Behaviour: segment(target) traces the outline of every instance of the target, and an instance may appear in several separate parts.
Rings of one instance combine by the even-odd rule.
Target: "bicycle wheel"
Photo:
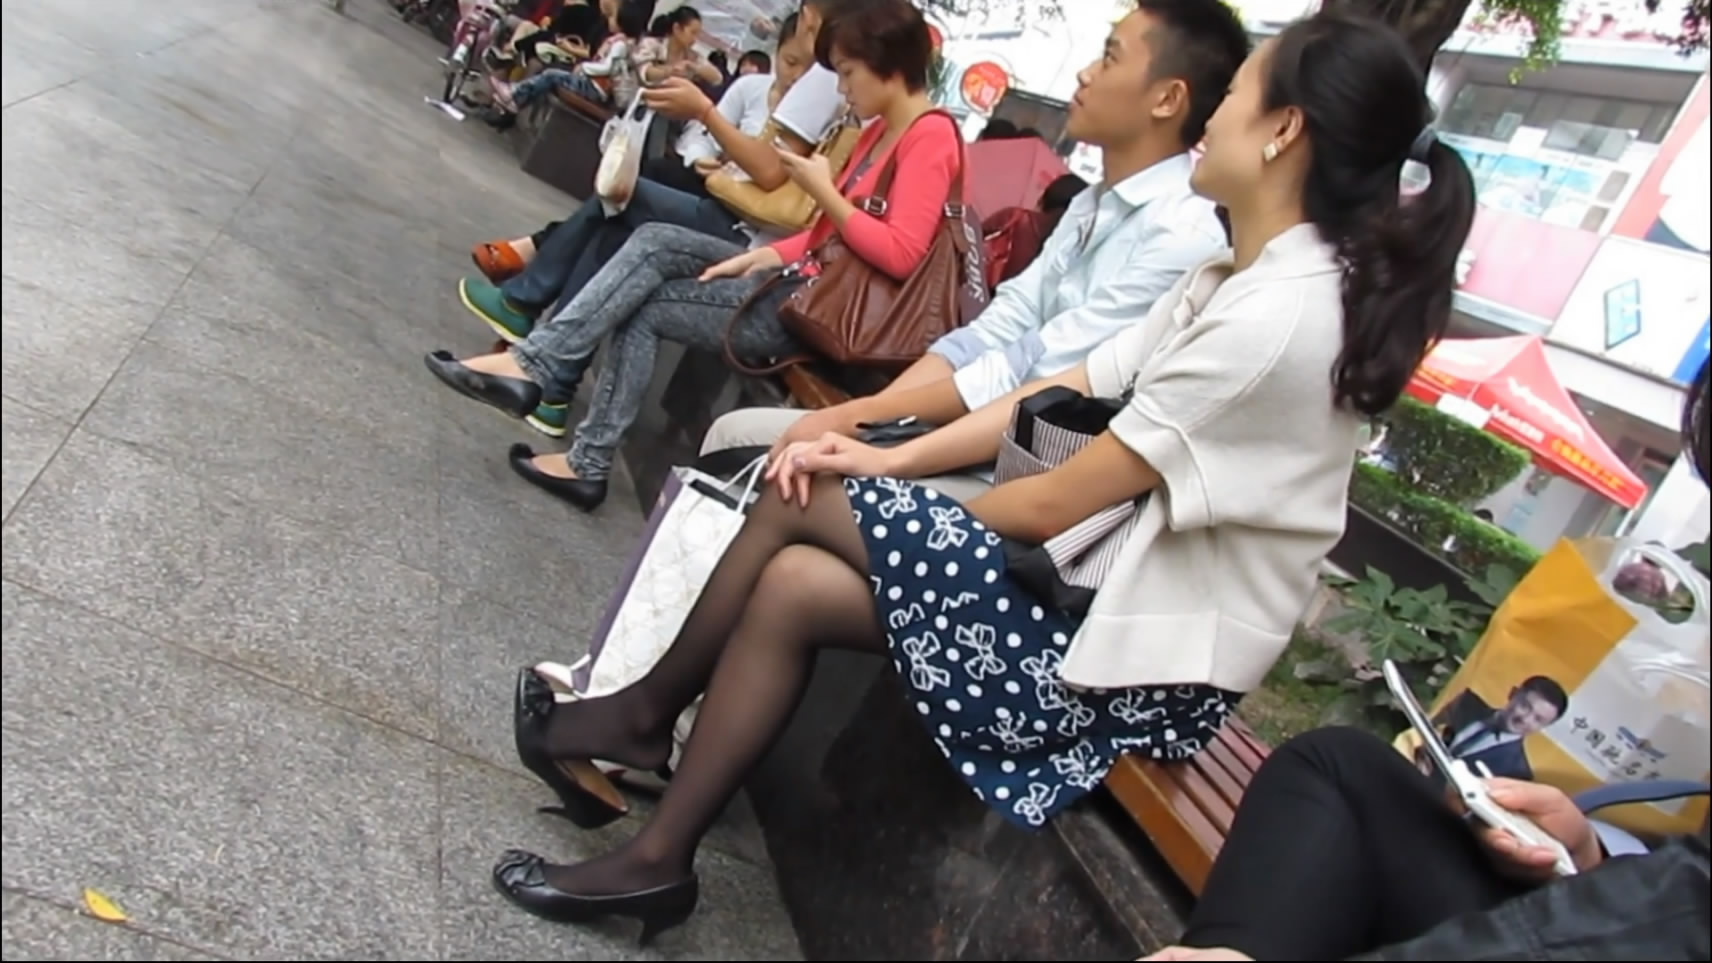
[[[465,75],[465,71],[461,63],[455,61],[447,66],[444,87],[441,100],[445,103],[450,104],[454,103],[462,86]]]

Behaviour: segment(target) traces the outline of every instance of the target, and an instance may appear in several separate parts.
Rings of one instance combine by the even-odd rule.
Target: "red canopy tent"
[[[1444,396],[1465,399],[1489,413],[1483,428],[1531,451],[1536,461],[1628,508],[1637,507],[1648,488],[1604,442],[1550,370],[1542,338],[1534,335],[1477,339],[1448,339],[1439,343],[1413,376],[1407,392],[1432,404]]]

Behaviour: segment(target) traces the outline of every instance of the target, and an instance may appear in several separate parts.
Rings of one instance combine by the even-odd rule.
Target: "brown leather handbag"
[[[937,339],[973,319],[987,304],[980,231],[964,204],[965,153],[959,133],[959,165],[951,184],[943,217],[927,254],[908,279],[901,283],[871,265],[846,246],[836,232],[808,255],[809,277],[782,304],[779,317],[786,329],[821,358],[840,364],[879,367],[904,367],[918,360]],[[854,203],[872,216],[883,217],[897,168],[895,148],[882,169],[872,194]],[[956,127],[956,122],[943,110],[932,110],[918,117],[914,124],[935,116]]]

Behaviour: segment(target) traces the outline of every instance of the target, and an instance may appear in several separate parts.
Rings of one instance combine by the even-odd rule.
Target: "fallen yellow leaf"
[[[109,898],[93,888],[85,888],[82,892],[83,903],[88,912],[95,918],[112,923],[123,923],[128,921],[127,915]]]

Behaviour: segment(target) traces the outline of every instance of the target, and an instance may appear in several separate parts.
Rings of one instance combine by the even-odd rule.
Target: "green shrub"
[[[1323,630],[1360,639],[1366,651],[1352,663],[1346,657],[1297,662],[1292,670],[1297,679],[1311,684],[1334,685],[1344,693],[1322,715],[1326,724],[1351,724],[1393,732],[1405,723],[1379,668],[1387,660],[1395,661],[1412,688],[1428,701],[1435,697],[1475,648],[1491,616],[1518,581],[1514,573],[1494,564],[1479,576],[1464,580],[1479,602],[1452,601],[1444,584],[1422,590],[1398,586],[1386,573],[1370,566],[1362,579],[1327,579],[1327,583],[1340,594],[1343,611],[1322,623]]]
[[[1491,496],[1526,468],[1531,460],[1522,448],[1407,396],[1383,416],[1388,424],[1386,448],[1396,467],[1396,474],[1419,491],[1463,507]]]
[[[1466,510],[1440,498],[1409,488],[1404,480],[1382,468],[1366,464],[1357,464],[1351,480],[1350,499],[1355,505],[1388,520],[1428,551],[1467,573],[1485,573],[1493,564],[1520,575],[1530,570],[1540,557],[1539,551],[1521,539],[1493,525],[1482,522]],[[1443,546],[1452,535],[1456,539],[1448,552]]]

